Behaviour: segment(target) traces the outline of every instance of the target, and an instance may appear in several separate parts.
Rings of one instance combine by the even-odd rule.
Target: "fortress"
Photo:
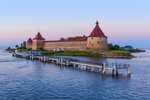
[[[87,51],[100,52],[104,52],[108,50],[108,44],[107,37],[103,32],[99,26],[98,20],[95,27],[91,33],[88,37],[86,36],[82,36],[70,37],[66,38],[68,39],[60,38],[60,40],[54,41],[47,41],[43,38],[39,32],[37,34],[32,40],[30,37],[26,43],[26,47],[27,49],[38,50],[53,50],[55,51],[64,50],[62,51],[67,50],[74,50]]]

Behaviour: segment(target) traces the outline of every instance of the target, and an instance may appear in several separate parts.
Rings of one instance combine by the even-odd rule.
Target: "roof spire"
[[[96,25],[99,25],[98,19],[96,22]]]

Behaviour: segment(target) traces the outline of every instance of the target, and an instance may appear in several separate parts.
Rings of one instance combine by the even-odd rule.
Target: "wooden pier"
[[[28,59],[42,61],[40,62],[47,63],[51,63],[56,64],[62,66],[72,67],[82,70],[93,72],[100,73],[104,75],[106,75],[108,71],[112,72],[111,75],[114,76],[118,76],[119,74],[119,70],[126,70],[127,72],[127,76],[130,77],[131,75],[130,65],[128,64],[123,64],[111,63],[113,64],[105,63],[98,63],[89,61],[85,61],[74,59],[66,58],[62,57],[50,56],[45,56],[37,55],[22,53],[15,53],[14,52],[13,57],[25,58]]]

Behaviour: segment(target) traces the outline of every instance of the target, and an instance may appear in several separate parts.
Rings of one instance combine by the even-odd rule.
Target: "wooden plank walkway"
[[[88,71],[95,72],[103,74],[106,74],[108,70],[111,71],[113,76],[118,76],[119,73],[117,72],[120,70],[125,70],[123,69],[127,70],[127,76],[129,76],[130,78],[131,74],[130,65],[128,64],[123,64],[111,63],[113,64],[107,63],[100,63],[88,61],[86,61],[75,59],[61,57],[55,56],[45,56],[37,55],[22,53],[14,53],[13,56],[16,57],[29,59],[34,60],[38,60],[45,63],[51,63],[56,64],[62,66],[74,67],[82,70],[86,70]]]

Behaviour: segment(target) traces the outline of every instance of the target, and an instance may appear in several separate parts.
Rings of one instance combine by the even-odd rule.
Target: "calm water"
[[[104,77],[101,75],[83,71],[71,68],[64,68],[51,64],[44,64],[37,61],[33,61],[22,59],[12,57],[11,54],[1,51],[0,52],[0,100],[150,100],[150,50],[145,53],[133,54],[140,57],[139,58],[127,59],[103,59],[85,58],[77,57],[83,60],[88,60],[98,62],[118,62],[127,63],[131,64],[131,68],[132,72],[131,78],[120,78]]]

